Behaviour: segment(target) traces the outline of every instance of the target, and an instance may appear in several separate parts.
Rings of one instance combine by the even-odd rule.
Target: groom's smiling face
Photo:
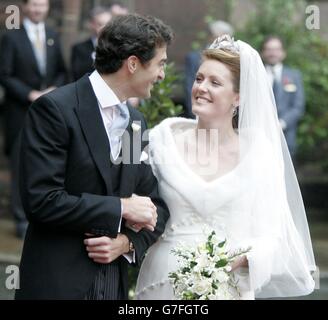
[[[156,49],[156,54],[150,61],[143,65],[139,62],[136,71],[133,76],[133,90],[136,97],[145,98],[149,98],[151,95],[151,91],[155,83],[164,79],[165,77],[165,72],[164,70],[167,59],[167,50],[166,46]]]

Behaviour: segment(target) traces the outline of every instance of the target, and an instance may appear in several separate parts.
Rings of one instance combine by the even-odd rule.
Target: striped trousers
[[[121,276],[120,267],[119,263],[115,263],[100,265],[99,270],[94,281],[85,298],[87,300],[123,300],[123,291],[121,287]]]

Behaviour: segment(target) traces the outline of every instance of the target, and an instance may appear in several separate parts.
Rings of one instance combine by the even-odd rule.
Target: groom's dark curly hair
[[[133,55],[137,56],[140,60],[142,64],[145,64],[155,56],[156,49],[170,44],[173,38],[173,33],[171,28],[160,20],[154,17],[148,16],[147,17],[136,14],[129,14],[115,17],[103,29],[99,37],[96,49],[95,67],[98,72],[102,74],[107,74],[114,73],[122,67],[124,60]]]

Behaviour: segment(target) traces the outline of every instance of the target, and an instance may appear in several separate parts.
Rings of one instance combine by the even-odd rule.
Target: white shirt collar
[[[274,67],[273,67],[276,73],[276,74],[281,75],[283,67],[283,64],[281,63],[276,64]]]
[[[33,23],[29,18],[25,17],[23,20],[23,24],[28,33],[34,33],[37,26],[38,29],[39,27],[39,31],[44,31],[45,29],[45,24],[44,22],[40,22],[37,24]]]
[[[101,108],[105,108],[114,106],[120,104],[121,102],[113,91],[107,84],[100,75],[96,69],[89,77],[92,86]]]
[[[281,63],[279,63],[273,66],[267,64],[266,67],[267,71],[271,72],[271,74],[273,70],[276,76],[281,77],[283,66],[283,64]]]

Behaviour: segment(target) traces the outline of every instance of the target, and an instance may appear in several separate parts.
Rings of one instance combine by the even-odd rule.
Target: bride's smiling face
[[[202,120],[212,122],[216,120],[221,121],[231,121],[233,116],[233,111],[234,107],[238,106],[239,98],[239,94],[235,92],[232,73],[226,65],[214,59],[205,59],[201,65],[197,73],[195,81],[192,90],[192,109],[193,113],[200,117]]]

